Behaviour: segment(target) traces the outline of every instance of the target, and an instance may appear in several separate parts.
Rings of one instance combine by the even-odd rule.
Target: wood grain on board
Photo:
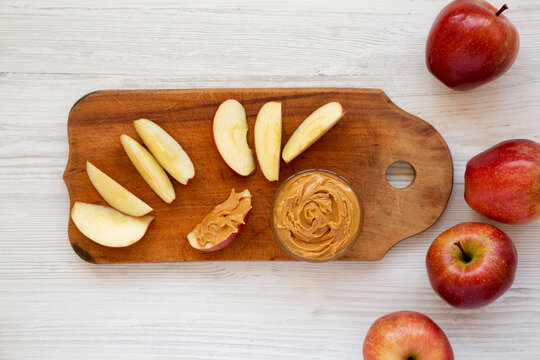
[[[363,203],[365,215],[363,231],[356,245],[342,260],[379,260],[394,245],[403,239],[423,231],[437,220],[445,208],[452,189],[453,171],[451,155],[443,138],[431,125],[395,106],[381,90],[364,89],[310,88],[275,89],[225,89],[102,91],[89,94],[75,104],[69,116],[68,127],[70,155],[64,175],[72,204],[77,201],[107,205],[88,180],[85,168],[86,160],[91,162],[154,208],[155,220],[142,240],[127,248],[106,248],[88,239],[69,221],[69,237],[74,250],[85,260],[98,263],[199,261],[212,260],[293,260],[274,240],[269,225],[270,205],[275,191],[282,181],[299,170],[319,168],[335,171],[348,179],[359,193]],[[267,101],[281,101],[283,112],[283,146],[296,127],[314,110],[330,101],[339,101],[348,112],[337,125],[306,151],[289,164],[281,163],[280,182],[268,182],[259,170],[249,177],[240,177],[233,174],[219,156],[212,139],[212,118],[219,104],[229,98],[238,99],[245,107],[250,128],[247,141],[253,149],[253,127],[257,112]],[[139,118],[147,118],[157,123],[179,141],[195,165],[195,177],[187,187],[174,181],[176,199],[171,205],[161,201],[139,175],[124,152],[119,140],[120,134],[127,134],[140,141],[132,123]],[[246,227],[229,247],[213,253],[202,253],[190,247],[185,237],[213,207],[226,199],[232,187],[239,191],[248,188],[253,195],[253,209]],[[386,170],[394,161],[406,161],[416,170],[414,182],[406,189],[395,189],[388,184],[385,177]]]

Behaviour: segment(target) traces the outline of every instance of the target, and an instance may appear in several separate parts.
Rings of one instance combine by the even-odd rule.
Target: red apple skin
[[[198,250],[202,252],[212,252],[220,250],[226,247],[232,243],[237,237],[243,229],[245,226],[249,217],[251,210],[246,214],[246,215],[244,219],[244,223],[239,225],[237,230],[238,231],[232,234],[223,241],[209,248],[195,248]]]
[[[466,90],[475,88],[504,74],[513,64],[519,51],[519,35],[516,28],[504,14],[496,15],[499,10],[486,1],[480,0],[456,0],[447,5],[439,14],[433,24],[428,37],[426,49],[426,63],[430,72],[447,86],[456,90]]]
[[[389,360],[391,359],[402,360],[412,359],[417,360],[454,360],[454,356],[452,348],[443,330],[433,321],[428,317],[418,312],[404,311],[398,311],[384,316],[375,321],[369,330],[364,341],[363,348],[363,352],[364,360]]]
[[[488,305],[505,293],[513,285],[518,262],[516,249],[512,241],[504,232],[489,224],[466,222],[457,225],[447,230],[438,236],[429,248],[426,258],[427,273],[432,287],[438,295],[453,307],[464,309],[476,308]],[[472,259],[468,262],[464,261],[461,251],[455,243],[459,242],[465,251]]]
[[[532,222],[540,218],[540,145],[532,140],[516,139],[500,143],[472,158],[467,165],[465,175],[465,200],[474,210],[490,218],[500,222],[511,224],[523,224]]]

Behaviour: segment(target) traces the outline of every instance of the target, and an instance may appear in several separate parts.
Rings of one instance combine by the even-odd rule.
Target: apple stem
[[[507,4],[504,4],[496,13],[495,15],[498,16],[503,12],[508,9],[508,8]]]
[[[457,242],[453,244],[455,245],[461,250],[463,259],[464,262],[467,263],[471,261],[471,256],[467,253],[465,251],[460,242],[460,241]]]

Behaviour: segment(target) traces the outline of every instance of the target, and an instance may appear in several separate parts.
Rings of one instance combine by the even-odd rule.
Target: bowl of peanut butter
[[[363,210],[361,200],[349,182],[343,177],[331,171],[320,169],[310,169],[296,173],[284,181],[275,193],[271,208],[270,225],[275,238],[284,250],[297,259],[313,262],[323,262],[336,259],[342,256],[354,246],[361,232],[363,223]]]

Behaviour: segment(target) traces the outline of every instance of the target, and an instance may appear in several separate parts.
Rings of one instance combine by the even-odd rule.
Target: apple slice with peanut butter
[[[247,189],[239,193],[232,189],[231,193],[226,201],[218,205],[203,219],[201,223],[196,225],[192,232],[187,235],[188,240],[191,246],[196,249],[205,252],[210,252],[222,249],[232,243],[244,227],[251,209],[251,193]]]

